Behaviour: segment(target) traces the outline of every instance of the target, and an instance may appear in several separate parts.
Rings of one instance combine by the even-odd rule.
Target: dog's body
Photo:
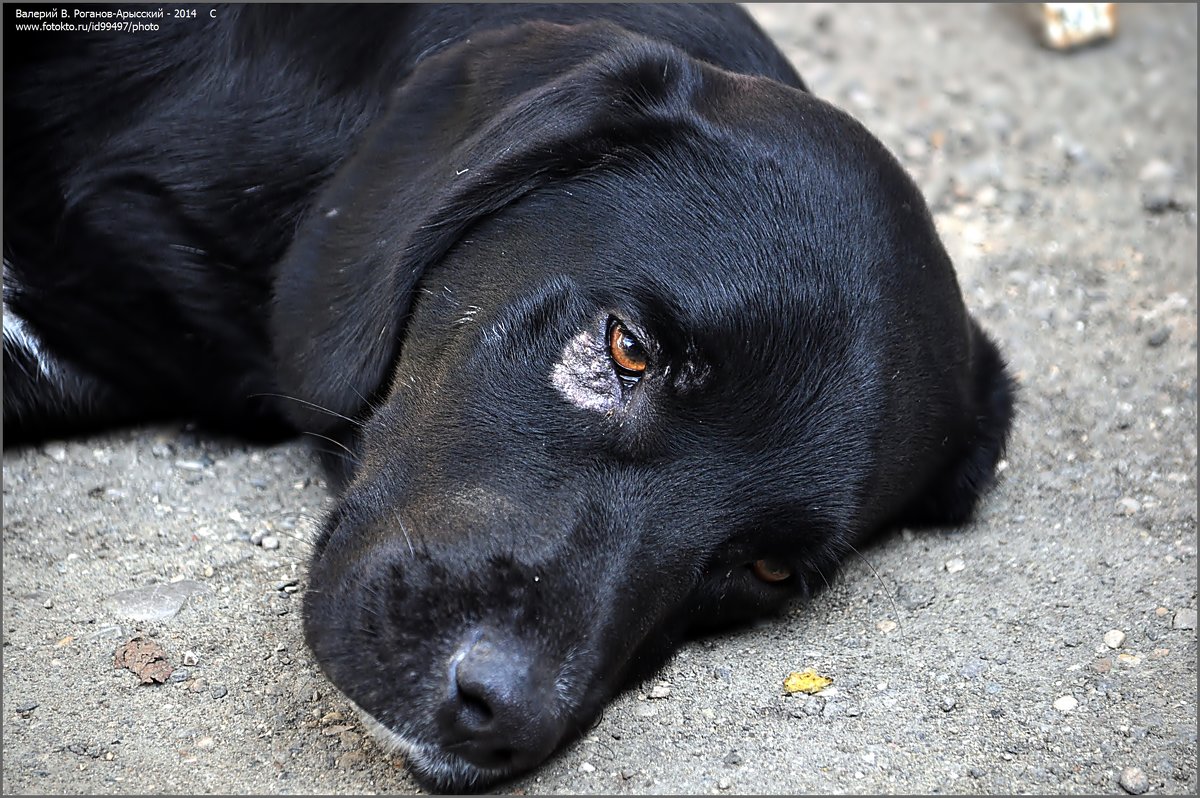
[[[316,544],[304,617],[308,641],[331,679],[409,753],[415,772],[434,786],[465,789],[530,768],[586,725],[624,684],[657,668],[687,633],[760,615],[822,582],[853,543],[896,523],[961,523],[990,483],[1012,419],[1012,386],[998,351],[965,312],[956,280],[919,193],[885,149],[849,117],[817,99],[750,20],[736,6],[224,7],[152,36],[15,37],[6,18],[4,421],[7,442],[159,417],[186,416],[259,438],[308,431],[344,445],[349,454],[329,461],[342,493]]]

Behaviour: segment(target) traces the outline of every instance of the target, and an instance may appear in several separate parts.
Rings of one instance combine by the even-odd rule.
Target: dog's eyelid
[[[610,330],[613,324],[618,324],[626,330],[640,343],[646,348],[647,352],[653,354],[657,344],[657,339],[645,325],[637,320],[637,314],[616,308],[610,308],[604,316],[604,328],[606,332]]]

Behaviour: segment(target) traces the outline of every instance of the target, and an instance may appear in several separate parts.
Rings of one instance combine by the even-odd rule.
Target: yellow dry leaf
[[[833,679],[818,674],[815,670],[810,669],[803,671],[790,673],[784,683],[784,690],[789,694],[800,692],[812,695],[820,692],[830,685]]]

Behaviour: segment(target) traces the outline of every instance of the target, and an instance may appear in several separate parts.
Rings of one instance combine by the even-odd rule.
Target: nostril
[[[531,766],[550,753],[561,732],[561,725],[556,711],[557,695],[551,668],[536,655],[537,651],[514,640],[491,637],[477,631],[459,650],[448,666],[449,692],[440,712],[440,725],[445,746],[480,767]]]
[[[461,708],[461,716],[466,725],[474,727],[481,727],[486,725],[494,719],[494,712],[484,696],[475,694],[472,686],[464,685],[459,681],[458,685]]]

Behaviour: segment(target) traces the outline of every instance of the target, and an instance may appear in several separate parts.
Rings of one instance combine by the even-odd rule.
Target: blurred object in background
[[[1042,41],[1047,47],[1058,50],[1067,50],[1111,39],[1116,33],[1117,11],[1115,3],[1044,3],[1035,5]]]

